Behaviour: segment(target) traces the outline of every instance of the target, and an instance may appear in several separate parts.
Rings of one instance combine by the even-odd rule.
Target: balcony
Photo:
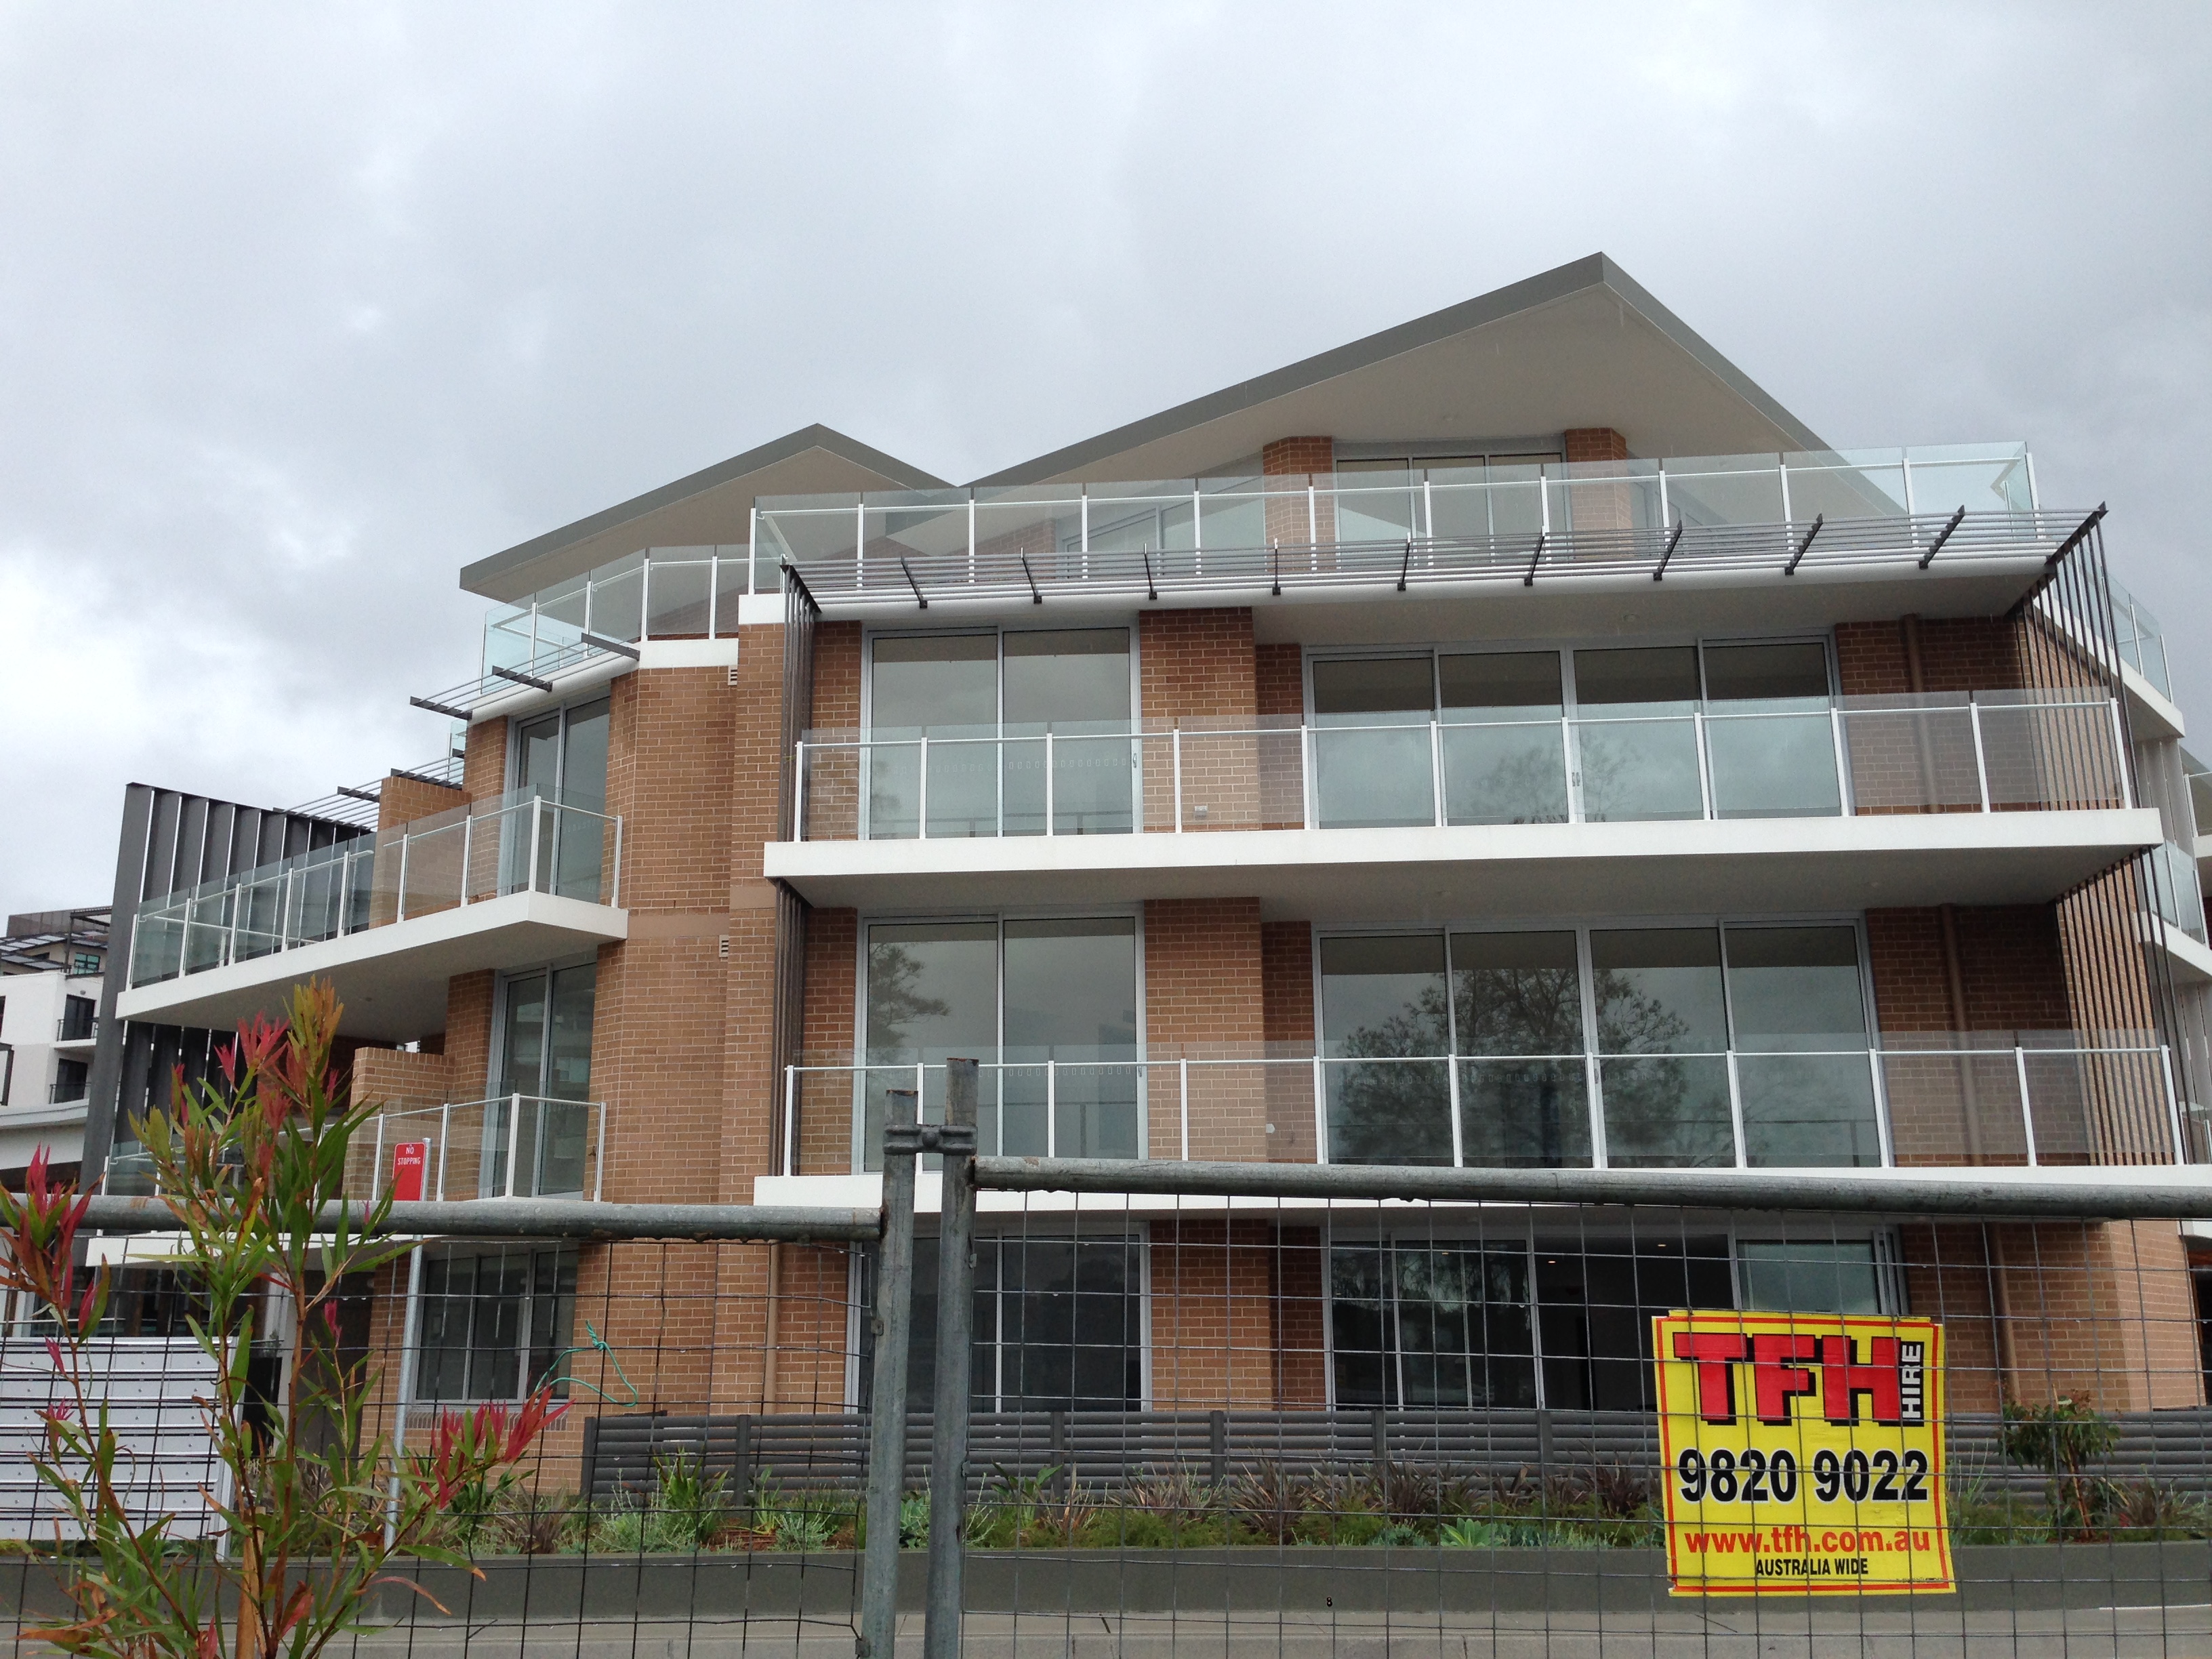
[[[458,973],[517,967],[627,936],[620,904],[621,818],[576,804],[516,792],[189,889],[143,907],[133,923],[128,981],[116,1009],[122,1018],[223,1029],[245,1018],[281,1011],[292,984],[314,975],[332,979],[346,1007],[346,1034],[400,1042],[443,1028],[447,979]]]
[[[372,1203],[394,1188],[430,1200],[601,1197],[607,1158],[605,1104],[512,1094],[480,1101],[384,1112],[356,1137],[348,1170],[347,1191]]]
[[[1881,1047],[1824,1051],[1395,1056],[1346,1055],[1273,1044],[1263,1054],[1194,1048],[1141,1059],[994,1060],[981,1066],[978,1141],[994,1155],[1498,1167],[2046,1168],[2212,1161],[2203,1115],[2178,1100],[2167,1050],[2115,1034],[2089,1047],[2069,1032],[1892,1035]],[[945,1066],[918,1061],[800,1064],[786,1073],[783,1177],[847,1176],[878,1171],[886,1095],[893,1089],[916,1091],[926,1119],[942,1121]]]
[[[1557,583],[1657,595],[1654,578],[1679,588],[1788,581],[1794,604],[1834,583],[1896,582],[1932,599],[1935,583],[1986,588],[1959,604],[1987,615],[2015,600],[2087,514],[2042,510],[2024,446],[1741,456],[1006,487],[761,498],[753,514],[755,557],[787,562],[826,615],[894,617],[929,607],[996,609],[1065,603],[1237,604],[1387,593],[1508,595]]]
[[[2114,703],[2097,696],[2004,691],[1693,705],[1603,716],[1504,718],[1360,716],[1306,726],[1290,717],[1231,722],[811,732],[799,748],[795,841],[768,848],[768,868],[820,904],[891,902],[917,877],[934,879],[945,902],[1054,901],[1085,890],[1119,899],[1219,893],[1222,872],[1238,871],[1237,892],[1310,902],[1313,866],[1341,866],[1346,908],[1431,902],[1445,868],[1462,884],[1510,867],[1524,915],[1632,902],[1662,864],[1673,881],[1721,896],[1717,906],[2035,902],[2160,841],[2154,814],[2131,810]]]

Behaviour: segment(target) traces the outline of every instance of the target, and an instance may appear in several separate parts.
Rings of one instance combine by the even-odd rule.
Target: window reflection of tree
[[[1457,1052],[1479,1060],[1465,1068],[1462,1080],[1464,1152],[1467,1163],[1554,1167],[1589,1163],[1589,1141],[1579,969],[1571,964],[1573,939],[1565,935],[1558,942],[1570,960],[1559,965],[1455,967]],[[1549,1056],[1520,1064],[1486,1057],[1517,1055]]]
[[[1339,1162],[1450,1164],[1449,1086],[1442,1058],[1450,1047],[1443,990],[1440,975],[1408,1005],[1379,1021],[1355,1029],[1335,1046],[1341,1060],[1387,1061],[1382,1064],[1333,1066],[1337,1098],[1332,1122],[1331,1157]]]
[[[1455,823],[1564,823],[1567,817],[1564,769],[1556,726],[1535,728],[1505,726],[1495,728],[1447,728],[1445,734],[1449,820]],[[1482,753],[1512,744],[1512,748],[1485,767],[1481,763]]]
[[[920,1051],[907,1028],[910,1022],[945,1017],[951,1006],[944,1000],[922,994],[918,986],[927,966],[902,944],[870,942],[867,981],[867,1044],[872,1060],[887,1060]]]
[[[1608,1066],[1603,1071],[1604,1109],[1609,1142],[1672,1161],[1702,1165],[1734,1164],[1733,1129],[1726,1136],[1727,1146],[1706,1145],[1714,1120],[1705,1100],[1711,1066],[1679,1057],[1690,1024],[1658,999],[1637,989],[1629,975],[1610,969],[1596,969],[1593,977],[1597,1009],[1600,1054],[1605,1057],[1635,1058],[1635,1064]]]

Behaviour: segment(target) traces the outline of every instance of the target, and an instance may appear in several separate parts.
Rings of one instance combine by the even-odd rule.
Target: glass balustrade
[[[2177,1099],[2168,1053],[2146,1037],[2087,1045],[2069,1032],[1893,1035],[1880,1047],[1809,1046],[1592,1051],[1555,1054],[1344,1054],[1331,1047],[1273,1043],[1259,1052],[1195,1047],[1112,1058],[985,1054],[979,1073],[979,1146],[986,1155],[1488,1167],[1623,1168],[2053,1167],[2198,1161],[2197,1111]],[[887,1054],[809,1058],[785,1073],[782,1173],[798,1176],[879,1170],[886,1100],[891,1091],[916,1091],[925,1121],[943,1120],[945,1063]]]
[[[1611,703],[1600,714],[1532,718],[1515,706],[1505,719],[1431,718],[1402,709],[1358,708],[1317,714],[1310,726],[1291,719],[1206,722],[1078,723],[1059,726],[950,726],[811,732],[799,750],[799,839],[900,839],[1272,829],[1355,829],[1817,817],[2124,807],[2129,799],[2110,700],[2030,691],[1899,696]],[[2189,884],[2175,875],[2173,920],[2190,927]],[[1343,702],[1390,702],[1394,694],[1371,688]]]
[[[135,988],[235,963],[514,893],[533,890],[592,903],[619,904],[620,819],[579,802],[516,792],[202,884],[143,906],[133,923],[129,983]]]

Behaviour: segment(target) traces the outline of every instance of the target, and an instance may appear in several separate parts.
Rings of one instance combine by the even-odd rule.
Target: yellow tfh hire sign
[[[1669,1566],[1675,1595],[1931,1593],[1955,1589],[1947,1521],[1942,1441],[1943,1381],[1941,1326],[1929,1320],[1705,1312],[1669,1314],[1654,1320]]]

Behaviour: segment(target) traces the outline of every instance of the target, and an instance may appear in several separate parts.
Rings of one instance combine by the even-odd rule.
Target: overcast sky
[[[2046,504],[2109,503],[2116,568],[2175,633],[2206,605],[2197,491],[2211,448],[2212,12],[2203,7],[1146,5],[112,6],[9,0],[0,25],[0,908],[106,901],[124,785],[131,779],[283,805],[435,755],[443,729],[405,699],[473,673],[482,604],[455,586],[463,563],[816,420],[957,481],[1601,249],[1817,431],[1842,446],[2028,439]],[[2183,704],[2212,725],[2212,651],[2177,650]]]

